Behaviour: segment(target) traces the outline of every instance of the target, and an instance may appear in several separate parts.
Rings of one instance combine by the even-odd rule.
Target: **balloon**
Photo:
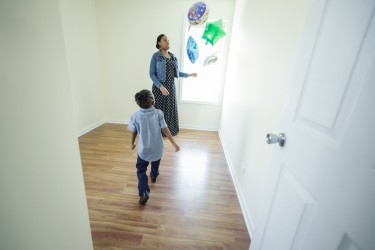
[[[207,57],[204,62],[204,66],[207,66],[215,63],[218,59],[219,58],[215,55],[211,55]]]
[[[205,30],[201,38],[206,40],[206,44],[210,42],[213,47],[216,43],[216,42],[226,35],[225,31],[223,29],[222,20],[218,20],[218,21],[206,23],[206,24]]]
[[[194,4],[190,7],[190,8],[187,15],[190,25],[199,25],[203,24],[207,21],[209,13],[209,11],[206,4],[203,2],[198,2]]]
[[[190,36],[189,36],[186,49],[187,50],[187,54],[191,62],[194,64],[197,59],[198,59],[199,55],[199,51],[198,46],[195,40]]]

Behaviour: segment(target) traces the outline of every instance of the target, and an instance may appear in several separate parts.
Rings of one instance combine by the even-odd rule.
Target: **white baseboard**
[[[128,124],[129,122],[129,120],[123,120],[111,119],[103,118],[103,119],[83,129],[78,132],[78,137],[79,137],[102,125],[106,123],[121,124]],[[187,129],[198,130],[209,131],[213,131],[217,132],[218,130],[217,128],[213,127],[198,126],[186,125],[181,125],[180,128]]]
[[[110,119],[106,119],[106,123],[121,124],[128,124],[129,122],[129,120],[124,120]]]
[[[219,129],[215,127],[199,126],[190,125],[180,124],[180,128],[187,129],[198,130],[209,131],[213,131],[217,132],[218,130]],[[123,120],[109,119],[105,119],[106,123],[124,124],[128,124],[129,122],[129,120]]]
[[[197,130],[209,131],[213,131],[218,132],[218,128],[214,127],[199,126],[189,125],[180,124],[180,128],[186,129]]]
[[[244,216],[245,222],[251,239],[254,234],[254,224],[250,214],[243,194],[237,178],[233,163],[232,162],[224,139],[220,131],[219,132],[219,137],[224,151],[225,157],[227,161],[232,179],[233,180],[236,192],[239,199],[240,204],[242,212]]]
[[[198,130],[209,131],[213,131],[218,132],[218,128],[216,127],[200,126],[192,125],[180,124],[180,128],[187,129]],[[129,120],[123,120],[109,119],[105,119],[106,124],[107,123],[124,124],[128,124],[129,122]]]
[[[128,124],[129,121],[127,120],[121,120],[109,119],[103,118],[103,119],[81,130],[77,132],[77,137],[79,137],[102,125],[106,123],[123,124]]]
[[[106,121],[107,120],[103,119],[99,121],[79,131],[78,130],[77,137],[79,137],[83,135],[100,126],[104,124]]]

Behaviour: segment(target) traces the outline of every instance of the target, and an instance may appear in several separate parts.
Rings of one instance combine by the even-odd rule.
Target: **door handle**
[[[266,142],[267,144],[271,144],[278,143],[280,147],[283,147],[285,145],[286,139],[286,135],[284,133],[280,133],[278,136],[274,134],[270,133],[269,132],[266,136]]]

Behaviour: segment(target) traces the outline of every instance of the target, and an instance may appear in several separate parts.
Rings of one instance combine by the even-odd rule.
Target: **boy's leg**
[[[159,171],[160,159],[157,161],[151,162],[151,168],[150,175],[152,182],[156,182],[156,179],[159,174]]]
[[[137,162],[136,166],[137,168],[138,186],[139,196],[141,196],[146,190],[149,194],[150,190],[150,189],[148,185],[148,178],[146,172],[149,162],[145,161],[138,156],[137,158]]]

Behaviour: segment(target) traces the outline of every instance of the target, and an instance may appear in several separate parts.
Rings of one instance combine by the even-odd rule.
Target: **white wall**
[[[38,0],[22,1],[10,0],[0,2],[0,115],[1,119],[0,130],[0,248],[9,250],[18,249],[42,250],[57,249],[92,249],[92,243],[80,159],[73,114],[68,72],[64,48],[59,6],[58,0]]]
[[[183,20],[186,16],[189,8],[194,2],[188,0],[178,1],[168,0],[150,1],[144,0],[134,1],[112,0],[96,0],[96,5],[99,40],[101,55],[103,82],[106,87],[106,98],[107,102],[106,119],[116,121],[125,121],[129,119],[131,113],[138,109],[134,101],[134,94],[144,88],[151,89],[153,83],[149,77],[149,65],[152,54],[157,51],[155,47],[157,35],[164,33],[169,37],[171,47],[170,51],[176,54],[181,63],[181,59],[183,32]],[[218,129],[221,115],[221,106],[213,106],[179,103],[179,109],[180,125],[195,128]],[[228,20],[228,37],[230,36],[234,6],[234,0],[213,0],[206,2],[210,9],[210,18],[222,18]]]
[[[60,0],[61,17],[63,28],[66,56],[67,60],[72,93],[72,97],[75,121],[78,136],[86,132],[102,121],[104,117],[105,103],[105,89],[102,83],[98,39],[96,20],[95,5],[94,0]]]
[[[273,147],[265,143],[265,135],[270,132],[278,133],[282,131],[276,131],[280,117],[289,88],[303,30],[305,17],[307,13],[309,0],[255,0],[251,1],[237,0],[235,10],[226,81],[220,130],[220,134],[234,177],[238,189],[248,225],[253,235],[257,235],[257,228],[262,222],[260,218],[260,212],[264,188],[266,181],[269,163]],[[242,172],[242,166],[245,166],[245,173]]]

